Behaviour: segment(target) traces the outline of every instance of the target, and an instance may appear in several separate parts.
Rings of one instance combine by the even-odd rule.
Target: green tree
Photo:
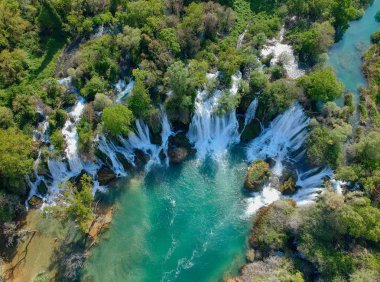
[[[319,69],[312,73],[308,75],[303,77],[299,80],[299,84],[303,87],[308,97],[314,102],[321,101],[323,102],[332,101],[343,95],[344,88],[343,84],[339,81],[338,81],[332,68],[327,67]]]
[[[32,139],[24,134],[20,131],[14,128],[10,128],[6,129],[0,129],[0,180],[2,184],[1,186],[10,190],[19,188],[24,176],[32,171],[33,163],[32,155],[33,145]]]
[[[107,95],[99,93],[98,92],[95,96],[94,102],[93,105],[95,111],[102,111],[105,110],[103,109],[112,105],[112,101]]]
[[[26,74],[26,70],[28,67],[27,60],[27,56],[26,52],[20,49],[16,49],[11,52],[5,48],[0,54],[0,84],[7,87],[14,83],[20,83],[23,78],[24,78]]]
[[[63,24],[61,18],[52,4],[49,0],[41,0],[40,12],[38,17],[38,21],[40,25],[40,29],[43,33],[45,35],[54,36],[52,37],[57,37],[62,34],[62,30]]]
[[[0,128],[6,129],[7,128],[12,126],[14,122],[13,119],[14,119],[12,111],[9,108],[0,106]]]
[[[102,117],[102,122],[103,120],[105,130],[111,134],[111,135],[116,136],[123,134],[127,134],[131,131],[130,126],[134,118],[133,114],[129,108],[123,105],[115,105],[104,109]]]
[[[92,193],[92,180],[90,176],[84,174],[80,181],[81,187],[76,187],[69,182],[65,186],[65,190],[64,197],[69,206],[66,209],[66,219],[74,221],[79,227],[82,232],[87,233],[91,224],[95,217],[93,210],[94,201],[94,197]]]
[[[29,22],[22,18],[20,11],[19,1],[8,0],[0,1],[0,50],[7,48],[13,48],[16,44],[20,42],[22,37],[25,33],[30,24]]]

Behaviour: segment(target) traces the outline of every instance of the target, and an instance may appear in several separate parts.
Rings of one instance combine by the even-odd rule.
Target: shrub
[[[104,129],[112,135],[115,136],[123,134],[128,134],[130,131],[130,126],[134,118],[132,113],[129,108],[123,105],[116,105],[104,109],[102,117],[102,120],[104,124]]]

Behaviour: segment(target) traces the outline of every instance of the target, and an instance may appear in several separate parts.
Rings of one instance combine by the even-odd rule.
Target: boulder
[[[116,179],[116,175],[115,174],[111,169],[106,166],[102,166],[98,172],[97,179],[100,185],[107,185],[111,182]]]
[[[245,188],[253,192],[258,192],[263,186],[265,182],[269,179],[270,175],[270,168],[268,163],[262,160],[259,160],[254,162],[249,166],[247,174],[245,178],[245,180],[244,184]]]
[[[180,147],[176,147],[178,148],[173,148],[169,149],[168,154],[170,161],[170,162],[175,163],[179,163],[183,161],[188,157],[189,153],[189,152],[186,148]]]
[[[33,195],[28,201],[29,206],[32,208],[38,209],[39,208],[42,206],[43,202],[42,198],[39,197],[35,195]]]
[[[46,185],[44,181],[41,181],[38,186],[37,188],[38,194],[42,195],[46,195],[47,191],[48,191],[48,187]]]

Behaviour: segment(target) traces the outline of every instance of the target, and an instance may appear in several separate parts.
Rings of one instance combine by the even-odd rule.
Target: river
[[[243,190],[243,182],[247,167],[246,146],[238,144],[216,157],[194,158],[179,165],[154,168],[144,176],[131,179],[123,178],[113,187],[109,187],[110,192],[108,197],[115,198],[117,210],[110,228],[103,236],[100,244],[93,249],[84,269],[83,278],[91,278],[95,281],[217,281],[227,274],[235,275],[244,262],[244,256],[246,248],[246,237],[251,226],[248,212],[252,207],[252,202],[265,202],[265,195],[244,195]],[[358,100],[358,87],[367,84],[361,70],[361,55],[369,46],[371,33],[380,27],[373,17],[380,6],[380,1],[376,0],[361,19],[353,22],[340,42],[333,46],[329,54],[329,63],[336,71],[339,79],[344,82],[346,89],[356,94]],[[269,136],[284,138],[286,146],[294,136],[277,135],[272,132]],[[280,151],[273,158],[284,157],[292,152]],[[269,188],[264,191],[272,193],[269,197],[274,201],[278,195]],[[314,186],[320,182],[312,180]],[[282,144],[273,144],[280,148]]]

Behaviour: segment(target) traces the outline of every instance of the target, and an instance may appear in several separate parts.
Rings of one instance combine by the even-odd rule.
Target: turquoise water
[[[364,16],[360,20],[351,22],[350,27],[346,32],[341,40],[330,49],[329,56],[329,63],[336,71],[337,76],[344,84],[347,90],[355,94],[355,101],[357,104],[359,98],[358,89],[361,86],[366,86],[366,81],[361,69],[363,53],[367,50],[371,43],[370,40],[370,35],[380,28],[380,23],[376,22],[375,17],[376,12],[380,9],[380,0],[375,0],[372,6],[367,9]]]
[[[245,214],[247,208],[242,191],[243,181],[247,167],[242,154],[242,148],[238,147],[217,161],[209,159],[205,161],[191,160],[169,168],[155,168],[145,176],[132,179],[121,179],[115,187],[109,187],[109,197],[115,197],[117,210],[109,230],[104,235],[100,244],[92,250],[92,256],[87,260],[83,278],[90,277],[96,281],[219,281],[226,273],[235,274],[244,263],[244,254],[246,247],[246,238],[251,225]],[[370,45],[370,34],[380,28],[380,24],[374,20],[374,15],[380,7],[380,0],[376,0],[361,20],[353,22],[341,41],[333,47],[329,53],[329,62],[336,70],[338,78],[344,82],[347,90],[357,94],[358,87],[367,84],[361,70],[361,55]]]
[[[244,216],[246,208],[242,191],[244,177],[246,172],[246,164],[236,151],[217,161],[207,160],[203,162],[196,160],[185,161],[182,165],[154,169],[144,178],[128,180],[120,180],[116,187],[109,189],[124,189],[117,203],[118,209],[109,230],[102,239],[102,243],[93,250],[92,257],[88,260],[85,274],[93,277],[95,281],[217,281],[229,270],[234,274],[244,263],[245,242],[250,226],[249,220]]]

